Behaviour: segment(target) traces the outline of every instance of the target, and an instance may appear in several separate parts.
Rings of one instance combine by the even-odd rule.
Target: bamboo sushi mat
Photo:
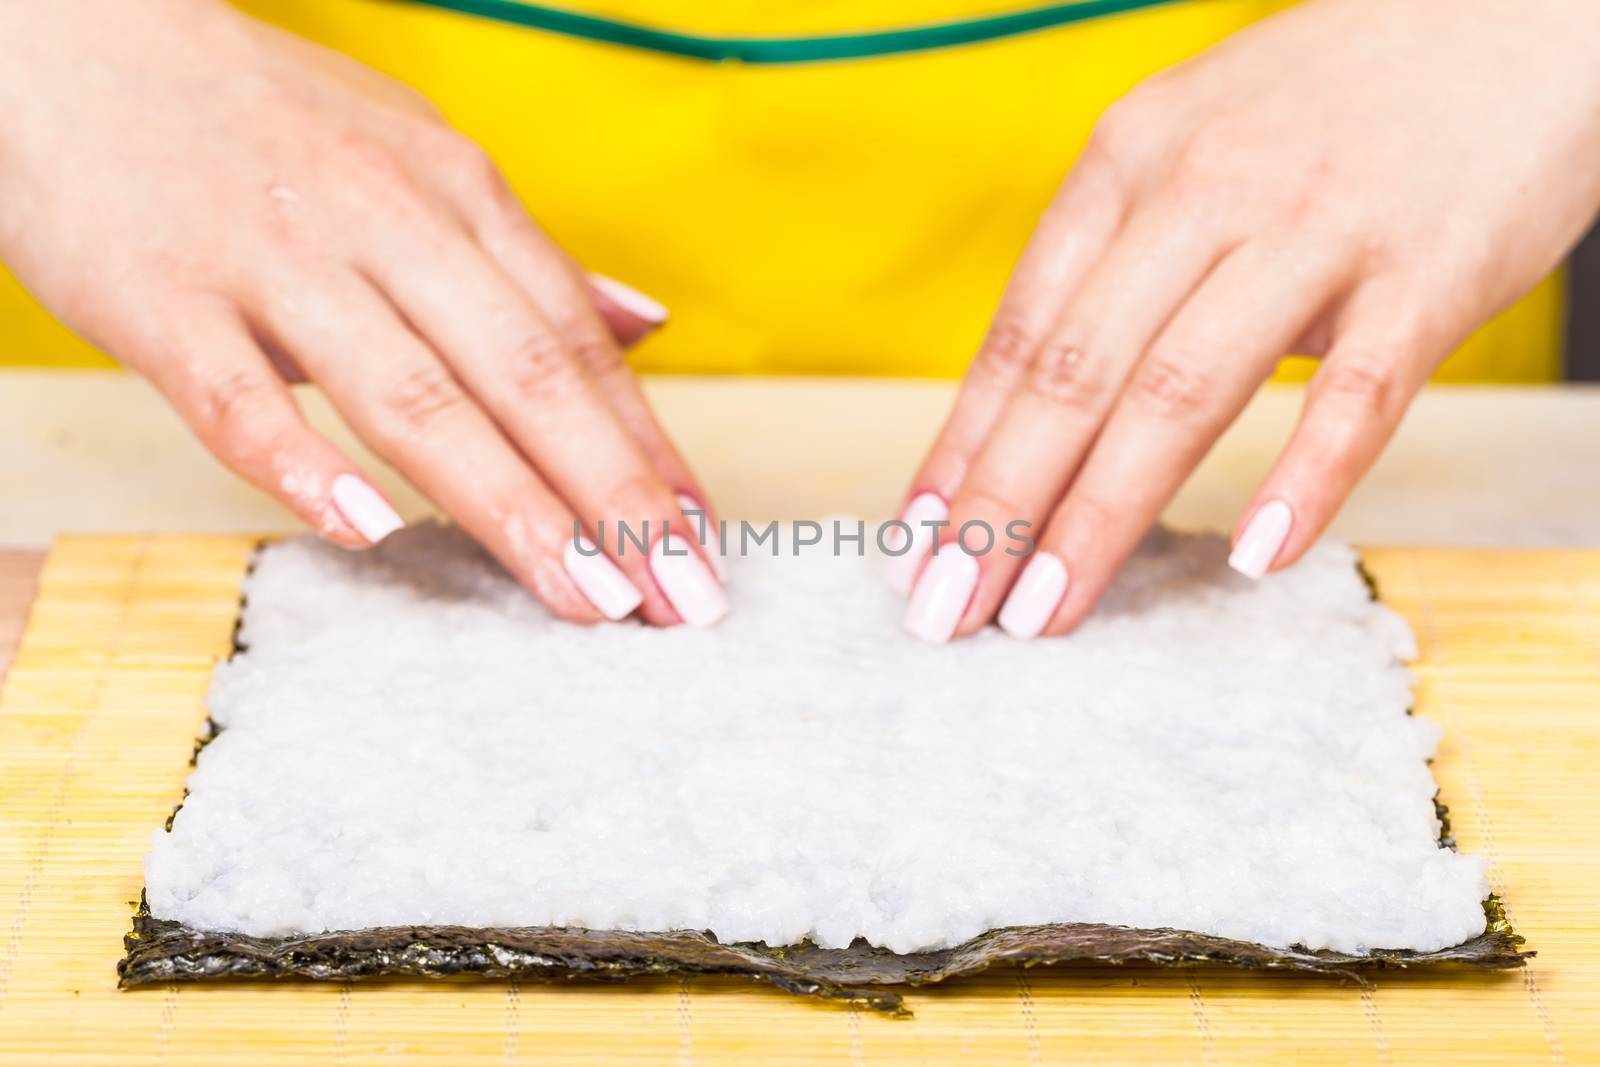
[[[1389,601],[1416,627],[1422,652],[1418,709],[1447,728],[1435,769],[1462,848],[1487,856],[1513,922],[1540,954],[1524,972],[1382,972],[1369,987],[1334,980],[1209,968],[1095,967],[997,972],[909,993],[910,1021],[808,1002],[738,980],[653,981],[614,986],[418,980],[327,984],[180,984],[119,992],[113,967],[142,882],[141,854],[181,793],[211,665],[228,650],[249,541],[240,537],[63,538],[46,560],[30,622],[0,702],[0,1064],[496,1063],[883,1064],[1120,1062],[1174,1064],[1332,1063],[1425,1064],[1600,1062],[1600,552],[1376,550],[1363,554]]]

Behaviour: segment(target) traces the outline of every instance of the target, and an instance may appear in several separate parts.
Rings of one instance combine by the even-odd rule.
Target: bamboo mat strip
[[[45,554],[38,551],[14,549],[0,549],[0,682],[2,684],[21,637],[33,598],[38,572]]]
[[[1435,769],[1462,847],[1488,856],[1515,923],[1541,955],[1523,972],[1489,974],[1465,970],[1383,974],[1369,987],[1303,976],[1142,967],[998,971],[910,994],[913,1021],[803,1002],[738,980],[650,981],[614,987],[481,981],[187,985],[118,992],[113,967],[142,880],[141,853],[180,793],[211,667],[227,651],[249,539],[230,537],[63,538],[45,564],[31,621],[0,702],[0,1064],[379,1064],[907,1064],[911,1063],[1432,1064],[1600,1062],[1600,775],[1600,553],[1377,550],[1364,553],[1388,600],[1417,627],[1420,646],[1418,709],[1447,728]]]

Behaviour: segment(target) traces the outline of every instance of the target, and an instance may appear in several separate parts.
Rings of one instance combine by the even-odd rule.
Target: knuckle
[[[1032,394],[1052,404],[1075,410],[1091,410],[1099,406],[1106,390],[1105,371],[1077,345],[1068,343],[1051,343],[1042,349],[1026,379],[1025,388]]]
[[[636,471],[626,475],[606,490],[603,497],[605,510],[601,516],[629,522],[637,529],[647,519],[653,531],[660,523],[670,520],[677,512],[676,506],[659,506],[663,491],[659,482],[646,472]]]
[[[199,379],[195,387],[193,401],[194,418],[202,436],[216,453],[230,463],[243,463],[271,444],[268,386],[259,376],[242,369],[233,369]]]
[[[987,374],[1002,377],[1013,377],[1026,369],[1031,362],[1037,344],[1033,336],[1016,313],[1010,310],[1002,310],[991,324],[980,349],[976,367]]]
[[[609,338],[603,337],[588,329],[575,330],[570,343],[571,353],[578,363],[597,377],[611,374],[626,365],[619,345]]]
[[[1133,123],[1130,117],[1128,97],[1110,104],[1095,122],[1079,159],[1097,162],[1110,162],[1126,158],[1131,144]]]
[[[520,201],[490,153],[473,139],[446,125],[430,141],[430,166],[437,167],[465,204],[467,211],[481,221],[498,225],[514,219],[519,221],[524,214]]]
[[[1361,205],[1361,199],[1348,196],[1346,183],[1335,160],[1319,155],[1305,164],[1295,179],[1281,185],[1276,207],[1279,216],[1290,231],[1309,234],[1320,240],[1344,243],[1359,230],[1357,210]]]
[[[1131,182],[1127,175],[1134,173],[1136,165],[1123,148],[1107,146],[1105,137],[1091,135],[1063,183],[1063,189],[1068,181],[1076,183],[1080,196],[1093,205],[1095,210],[1108,216],[1119,216],[1128,205]]]
[[[349,138],[343,146],[344,165],[352,179],[350,183],[364,203],[392,216],[411,217],[424,213],[425,197],[405,164],[387,147],[364,138]]]
[[[1113,102],[1104,109],[1094,125],[1084,149],[1083,157],[1092,163],[1107,163],[1114,172],[1122,172],[1150,149],[1152,130],[1162,125],[1164,121],[1160,112],[1165,108],[1153,83],[1145,83]]]
[[[389,386],[382,398],[381,406],[384,416],[382,434],[391,441],[434,430],[443,422],[459,414],[469,402],[466,394],[447,369],[443,365],[429,364],[407,371]]]
[[[1317,376],[1316,389],[1319,399],[1336,401],[1343,407],[1356,407],[1365,415],[1383,417],[1393,410],[1398,392],[1398,385],[1392,372],[1375,354],[1345,352],[1338,361],[1325,364]]]
[[[349,130],[340,134],[337,141],[334,162],[351,175],[361,178],[376,178],[395,173],[398,162],[389,149],[379,141],[358,130]]]
[[[1180,193],[1214,193],[1234,187],[1240,179],[1250,176],[1251,170],[1247,163],[1253,141],[1252,133],[1239,122],[1224,116],[1212,119],[1190,135],[1178,152],[1173,165],[1173,184]]]
[[[962,539],[961,532],[971,524],[978,524],[988,531],[989,536],[1004,537],[1008,522],[1027,518],[1029,513],[1021,507],[1014,496],[1002,488],[993,486],[964,487],[956,500],[952,501],[950,524],[945,531],[948,540]],[[970,535],[973,543],[981,541],[981,531]]]
[[[508,382],[514,396],[524,403],[543,404],[559,401],[577,388],[582,380],[582,370],[555,334],[542,330],[534,330],[523,335],[513,346],[509,356]]]
[[[1339,162],[1318,155],[1300,163],[1294,173],[1279,180],[1267,181],[1261,168],[1247,167],[1249,185],[1235,179],[1234,186],[1259,230],[1283,246],[1298,249],[1298,257],[1347,269],[1371,260],[1382,250],[1379,241],[1394,229],[1374,216],[1370,198],[1355,194]]]
[[[499,192],[505,184],[497,166],[487,151],[474,140],[451,129],[444,133],[439,148],[439,155],[442,162],[467,188],[481,192]]]
[[[1046,544],[1055,545],[1070,558],[1075,545],[1095,544],[1104,540],[1107,531],[1116,530],[1123,523],[1123,510],[1097,492],[1075,487],[1066,497],[1044,536]]]
[[[1163,418],[1186,419],[1203,413],[1212,408],[1217,389],[1212,377],[1200,369],[1198,361],[1177,354],[1155,352],[1144,362],[1130,384],[1129,397],[1144,410]]]
[[[1092,541],[1095,533],[1116,527],[1122,521],[1123,511],[1097,492],[1079,488],[1070,493],[1062,509],[1063,529],[1060,533],[1059,540],[1070,541],[1081,539]]]

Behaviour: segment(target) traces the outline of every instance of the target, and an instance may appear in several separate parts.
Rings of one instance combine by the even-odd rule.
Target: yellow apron
[[[672,308],[672,324],[633,353],[635,366],[652,371],[956,376],[964,369],[1032,226],[1103,108],[1137,82],[1283,6],[1288,0],[1084,0],[1031,9],[1021,0],[590,0],[581,13],[509,0],[242,0],[244,9],[416,85],[495,156],[537,219],[585,264],[644,290]],[[1563,301],[1554,277],[1479,332],[1440,374],[1455,380],[1550,380],[1558,375]],[[49,318],[0,270],[0,361],[92,365],[104,360]],[[1280,375],[1302,377],[1307,369],[1293,360]]]

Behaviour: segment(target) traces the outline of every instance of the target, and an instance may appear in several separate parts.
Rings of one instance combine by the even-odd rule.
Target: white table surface
[[[1493,546],[1600,546],[1600,387],[1437,387],[1425,391],[1384,457],[1345,507],[1334,529],[1358,543]],[[231,476],[202,450],[153,390],[129,374],[88,371],[0,371],[0,545],[43,546],[60,532],[271,532],[295,529],[293,518],[270,499]],[[754,519],[812,517],[840,513],[886,516],[897,507],[909,475],[949,406],[952,383],[893,380],[661,378],[647,383],[657,408],[727,517]],[[1210,456],[1168,512],[1168,521],[1187,527],[1229,528],[1293,426],[1301,398],[1298,388],[1265,389]],[[428,512],[427,503],[358,447],[314,391],[301,396],[311,420],[362,459],[409,518]]]

